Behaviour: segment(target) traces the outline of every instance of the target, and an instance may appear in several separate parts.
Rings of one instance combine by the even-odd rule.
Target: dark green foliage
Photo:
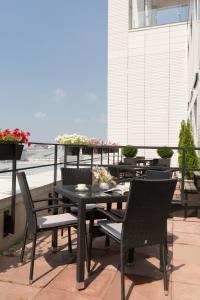
[[[195,148],[194,140],[193,136],[192,129],[190,122],[188,120],[187,122],[183,120],[181,123],[181,127],[179,135],[179,142],[178,146],[181,147],[188,147]],[[195,150],[196,149],[192,149],[185,152],[185,164],[186,168],[199,168],[199,159]],[[178,151],[179,156],[178,159],[179,166],[180,168],[182,167],[183,155],[183,151],[181,150]],[[193,177],[193,172],[189,171],[187,172],[186,173],[186,178],[188,179],[192,179]]]
[[[135,157],[137,153],[137,151],[138,151],[136,147],[129,145],[125,146],[122,150],[122,154],[126,157]]]
[[[157,148],[157,152],[160,157],[165,159],[166,158],[170,158],[172,157],[174,153],[172,149],[166,146],[163,147],[158,149]]]

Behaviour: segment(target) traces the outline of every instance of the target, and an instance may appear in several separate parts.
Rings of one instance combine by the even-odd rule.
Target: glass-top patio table
[[[87,186],[88,190],[84,191],[77,190],[77,186],[68,186],[66,185],[61,187],[57,186],[53,189],[57,194],[62,195],[76,204],[78,208],[78,229],[77,236],[78,234],[77,243],[77,289],[84,289],[85,287],[85,243],[86,225],[85,227],[86,221],[86,204],[97,204],[122,202],[127,200],[127,195],[122,195],[116,192],[108,193],[104,191],[98,189],[91,186]],[[56,244],[56,242],[54,239],[53,243]]]

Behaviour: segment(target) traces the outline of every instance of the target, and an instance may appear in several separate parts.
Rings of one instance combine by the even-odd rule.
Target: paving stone
[[[176,284],[173,284],[172,291],[172,299],[175,300],[199,300],[200,298],[200,289],[198,285],[192,285],[181,283],[176,282]]]
[[[30,258],[31,242],[27,242],[27,247],[24,264],[21,266],[19,262],[19,255],[21,250],[19,245],[11,255],[0,257],[0,300],[14,299],[15,300],[72,300],[120,300],[120,258],[119,245],[112,241],[109,249],[105,247],[105,237],[98,238],[94,240],[93,249],[93,259],[92,261],[93,273],[88,279],[86,271],[86,289],[77,292],[76,285],[76,269],[77,235],[76,230],[73,230],[72,235],[74,255],[70,256],[67,251],[67,232],[65,229],[63,237],[58,232],[59,240],[59,253],[53,254],[51,250],[51,234],[45,233],[40,235],[38,241],[34,273],[35,282],[29,287],[28,280],[30,264]],[[172,257],[173,271],[170,277],[170,283],[169,296],[164,296],[162,275],[159,271],[159,246],[150,246],[135,249],[135,259],[134,264],[130,266],[126,266],[126,291],[129,292],[129,300],[200,300],[200,298],[200,231],[200,224],[199,219],[193,218],[188,218],[185,220],[179,218],[168,219],[168,229],[169,251],[170,257]]]
[[[3,300],[13,299],[14,300],[31,300],[39,293],[40,289],[35,287],[30,287],[28,286],[15,284],[7,282],[1,282],[0,280],[0,299]]]

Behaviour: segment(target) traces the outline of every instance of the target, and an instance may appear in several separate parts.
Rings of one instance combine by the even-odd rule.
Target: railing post
[[[55,145],[54,150],[54,184],[53,182],[54,186],[55,186],[57,182],[57,162],[58,156],[57,158],[58,154],[58,145]]]
[[[101,148],[101,166],[103,163],[103,148]]]
[[[80,166],[80,146],[78,146],[77,160],[77,168],[81,167]]]
[[[65,144],[64,146],[64,168],[66,168],[67,164],[67,148]]]
[[[93,167],[94,159],[94,148],[92,146],[91,153],[91,167]]]
[[[110,150],[108,146],[108,166],[110,163]]]
[[[119,163],[119,149],[118,147],[117,159],[118,165]]]
[[[182,171],[181,186],[181,201],[183,202],[185,199],[184,186],[185,174],[186,172],[185,173],[186,164],[186,160],[185,162],[186,157],[185,153],[185,149],[183,147],[182,152]]]

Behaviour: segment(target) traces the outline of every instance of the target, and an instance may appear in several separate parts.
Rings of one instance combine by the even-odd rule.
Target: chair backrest
[[[116,177],[114,178],[119,180],[120,178],[120,170],[118,166],[116,165],[109,165],[108,168],[108,170],[111,175],[111,176]]]
[[[164,240],[167,219],[177,180],[175,179],[152,180],[134,179],[132,183],[131,183],[129,195],[126,212],[124,218],[124,222],[122,232],[122,236],[123,246],[130,248],[139,247],[147,245],[159,244],[160,242]]]
[[[61,168],[61,176],[63,184],[64,185],[76,185],[81,183],[91,185],[92,183],[92,172],[91,168]]]
[[[24,202],[26,211],[26,214],[28,226],[30,232],[35,232],[37,226],[36,215],[33,211],[34,207],[33,201],[27,181],[26,177],[25,172],[18,172],[17,175],[18,180],[20,188]]]
[[[157,170],[147,170],[145,174],[145,177],[148,179],[170,179],[172,176],[172,171],[170,170],[159,171]]]

